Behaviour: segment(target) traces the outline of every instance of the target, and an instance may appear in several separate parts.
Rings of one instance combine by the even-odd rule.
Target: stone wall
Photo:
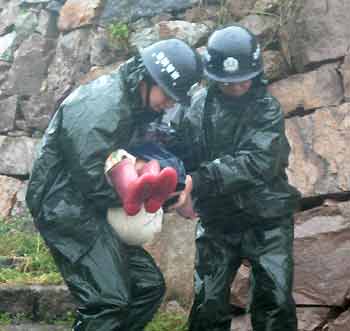
[[[205,45],[208,36],[218,25],[238,22],[254,31],[263,46],[263,54],[271,91],[280,101],[285,112],[287,134],[292,147],[288,172],[290,180],[303,193],[303,210],[297,215],[295,235],[295,296],[299,309],[299,330],[314,331],[326,326],[331,331],[346,331],[349,319],[350,257],[350,151],[347,144],[350,140],[350,39],[347,16],[350,11],[350,2],[341,0],[251,0],[247,1],[225,0],[132,1],[98,0],[0,0],[0,217],[25,214],[24,194],[36,147],[57,105],[72,89],[114,69],[139,49],[161,39],[177,37],[198,48]],[[177,300],[187,309],[192,299],[192,276],[194,223],[170,214],[159,240],[148,248],[154,254],[166,277],[168,285],[167,300]],[[243,265],[232,289],[232,301],[239,306],[246,306],[249,268]],[[236,327],[247,327],[247,319],[239,319]]]

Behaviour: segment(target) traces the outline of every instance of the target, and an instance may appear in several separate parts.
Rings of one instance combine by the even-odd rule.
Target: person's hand
[[[178,198],[177,202],[172,205],[168,206],[168,210],[174,210],[181,216],[185,218],[196,219],[197,215],[193,209],[193,205],[192,201],[191,192],[193,187],[192,180],[191,176],[187,175],[186,178],[185,183],[185,187],[183,191],[175,192],[172,194],[172,198],[174,196],[178,196]]]

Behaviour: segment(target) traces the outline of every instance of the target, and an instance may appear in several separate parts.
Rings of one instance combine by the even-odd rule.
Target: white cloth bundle
[[[161,231],[163,215],[163,210],[159,209],[156,213],[147,213],[143,206],[138,214],[134,216],[128,216],[122,208],[112,208],[108,209],[107,215],[107,219],[109,223],[117,233],[122,240],[126,243],[130,245],[142,245],[151,242],[154,238],[157,233]]]

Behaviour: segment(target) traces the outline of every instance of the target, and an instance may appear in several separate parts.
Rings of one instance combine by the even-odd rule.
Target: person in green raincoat
[[[154,315],[161,302],[165,289],[163,276],[150,255],[140,246],[126,245],[115,233],[106,219],[107,209],[122,206],[121,198],[107,181],[104,172],[105,161],[113,151],[129,147],[138,129],[162,114],[163,110],[172,106],[174,102],[185,103],[189,100],[188,90],[201,79],[202,63],[199,55],[185,43],[175,38],[158,42],[146,48],[114,71],[78,88],[69,95],[58,108],[45,133],[31,175],[26,196],[26,200],[36,226],[48,246],[69,289],[79,305],[76,319],[73,326],[73,331],[141,331]]]
[[[189,331],[231,331],[232,308],[229,303],[231,285],[242,262],[248,260],[251,266],[251,297],[250,308],[253,331],[297,331],[296,307],[292,296],[293,272],[293,214],[297,211],[300,193],[288,183],[286,171],[290,149],[285,133],[284,117],[279,103],[267,90],[264,78],[261,49],[255,36],[247,29],[238,25],[233,25],[215,31],[208,40],[207,48],[203,55],[204,73],[208,79],[208,85],[193,96],[191,107],[183,110],[176,123],[179,136],[172,149],[183,161],[192,178],[193,189],[192,193],[199,216],[196,232],[196,249],[194,283],[195,296],[189,319]],[[184,195],[178,205],[188,199]]]

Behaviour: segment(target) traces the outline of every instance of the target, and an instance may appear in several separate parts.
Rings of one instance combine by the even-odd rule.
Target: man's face
[[[156,112],[161,112],[166,109],[172,108],[174,106],[175,102],[174,100],[167,96],[159,86],[154,85],[151,89],[149,99],[149,104],[150,108],[154,110]]]
[[[252,80],[248,80],[243,82],[235,83],[219,83],[218,85],[220,89],[225,95],[233,97],[239,97],[244,95],[244,94],[248,92],[252,84]]]

